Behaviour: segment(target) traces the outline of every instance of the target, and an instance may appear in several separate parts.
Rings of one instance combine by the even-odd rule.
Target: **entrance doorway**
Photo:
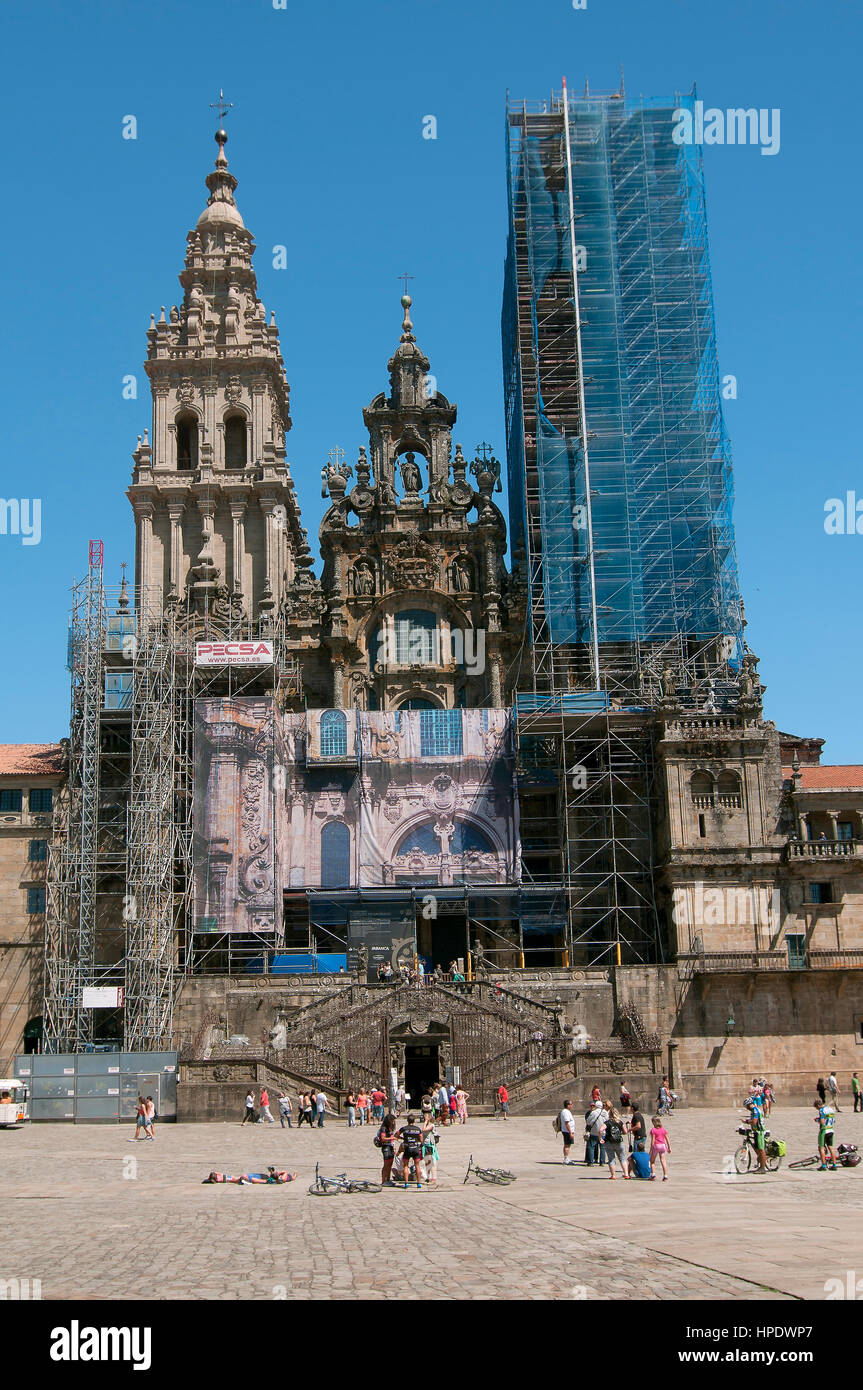
[[[449,969],[451,961],[465,957],[467,946],[467,920],[465,914],[442,915],[434,919],[424,918],[420,911],[417,915],[417,934],[418,952],[432,968],[439,965],[445,970]]]
[[[412,1109],[418,1111],[422,1098],[429,1086],[440,1080],[439,1044],[406,1044],[405,1049],[405,1089],[411,1098],[410,1104]]]

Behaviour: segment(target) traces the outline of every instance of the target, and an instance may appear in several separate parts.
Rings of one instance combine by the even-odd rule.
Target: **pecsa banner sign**
[[[273,641],[253,640],[252,641],[196,642],[195,666],[213,667],[224,666],[257,666],[272,665],[274,660]]]

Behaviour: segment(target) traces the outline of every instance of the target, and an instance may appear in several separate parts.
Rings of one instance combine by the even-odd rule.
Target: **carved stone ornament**
[[[352,507],[357,514],[361,514],[366,513],[374,507],[375,503],[375,492],[369,487],[359,485],[353,489],[349,495],[349,499]]]
[[[429,545],[417,537],[410,537],[402,541],[392,550],[387,558],[386,566],[391,586],[397,590],[435,587],[437,566],[434,552]]]
[[[242,397],[242,388],[239,376],[233,376],[228,379],[224,393],[226,401],[233,405],[237,405],[240,401]]]
[[[195,392],[193,382],[188,378],[183,378],[180,382],[176,390],[176,396],[179,403],[183,405],[189,405],[194,401]]]

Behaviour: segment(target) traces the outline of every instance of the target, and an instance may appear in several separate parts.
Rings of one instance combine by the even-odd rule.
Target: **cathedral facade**
[[[146,367],[153,398],[152,427],[138,440],[129,495],[135,521],[134,592],[109,601],[100,647],[99,755],[87,774],[87,691],[81,683],[54,821],[48,877],[45,1016],[49,1051],[77,1050],[74,992],[83,983],[126,978],[125,1006],[88,1021],[87,1038],[163,1050],[174,1045],[203,1066],[232,1034],[249,1034],[251,989],[264,1003],[263,1058],[272,1032],[299,1050],[281,1064],[338,1088],[389,1067],[388,1027],[399,1069],[428,1049],[429,1078],[443,1059],[471,1071],[480,1094],[502,1071],[539,1097],[565,1083],[549,1064],[650,1074],[670,1068],[693,1095],[725,1095],[753,1065],[797,1083],[817,1041],[850,1066],[863,1035],[863,773],[820,765],[820,741],[780,734],[764,716],[756,659],[748,648],[717,675],[692,661],[644,670],[640,693],[597,691],[579,681],[577,660],[564,681],[547,681],[526,638],[526,575],[506,566],[507,524],[498,505],[501,466],[485,444],[469,459],[454,436],[458,409],[438,388],[414,332],[408,295],[385,388],[362,410],[366,437],[352,465],[336,450],[320,473],[327,508],[320,526],[318,579],[286,453],[290,400],[276,325],[257,296],[252,238],[238,209],[221,129],[207,203],[188,239],[179,302],[150,323]],[[357,1009],[377,1009],[373,1028],[333,1015],[342,1064],[303,1019],[322,989],[374,988],[378,964],[413,971],[420,962],[440,980],[414,1036],[402,1013],[358,995]],[[14,1021],[0,1035],[10,1057],[38,1022],[16,996]],[[95,916],[90,955],[75,947],[70,931],[91,899]],[[476,993],[453,1002],[444,980],[454,964]],[[529,1050],[536,1033],[557,1039],[553,1055]],[[95,836],[91,865],[79,851],[91,823]]]

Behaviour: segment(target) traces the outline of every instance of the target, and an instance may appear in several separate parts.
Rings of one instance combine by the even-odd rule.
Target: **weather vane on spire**
[[[233,108],[233,103],[225,101],[223,90],[220,89],[217,103],[210,103],[211,109],[217,109],[218,111],[220,122],[223,122],[228,111]]]

